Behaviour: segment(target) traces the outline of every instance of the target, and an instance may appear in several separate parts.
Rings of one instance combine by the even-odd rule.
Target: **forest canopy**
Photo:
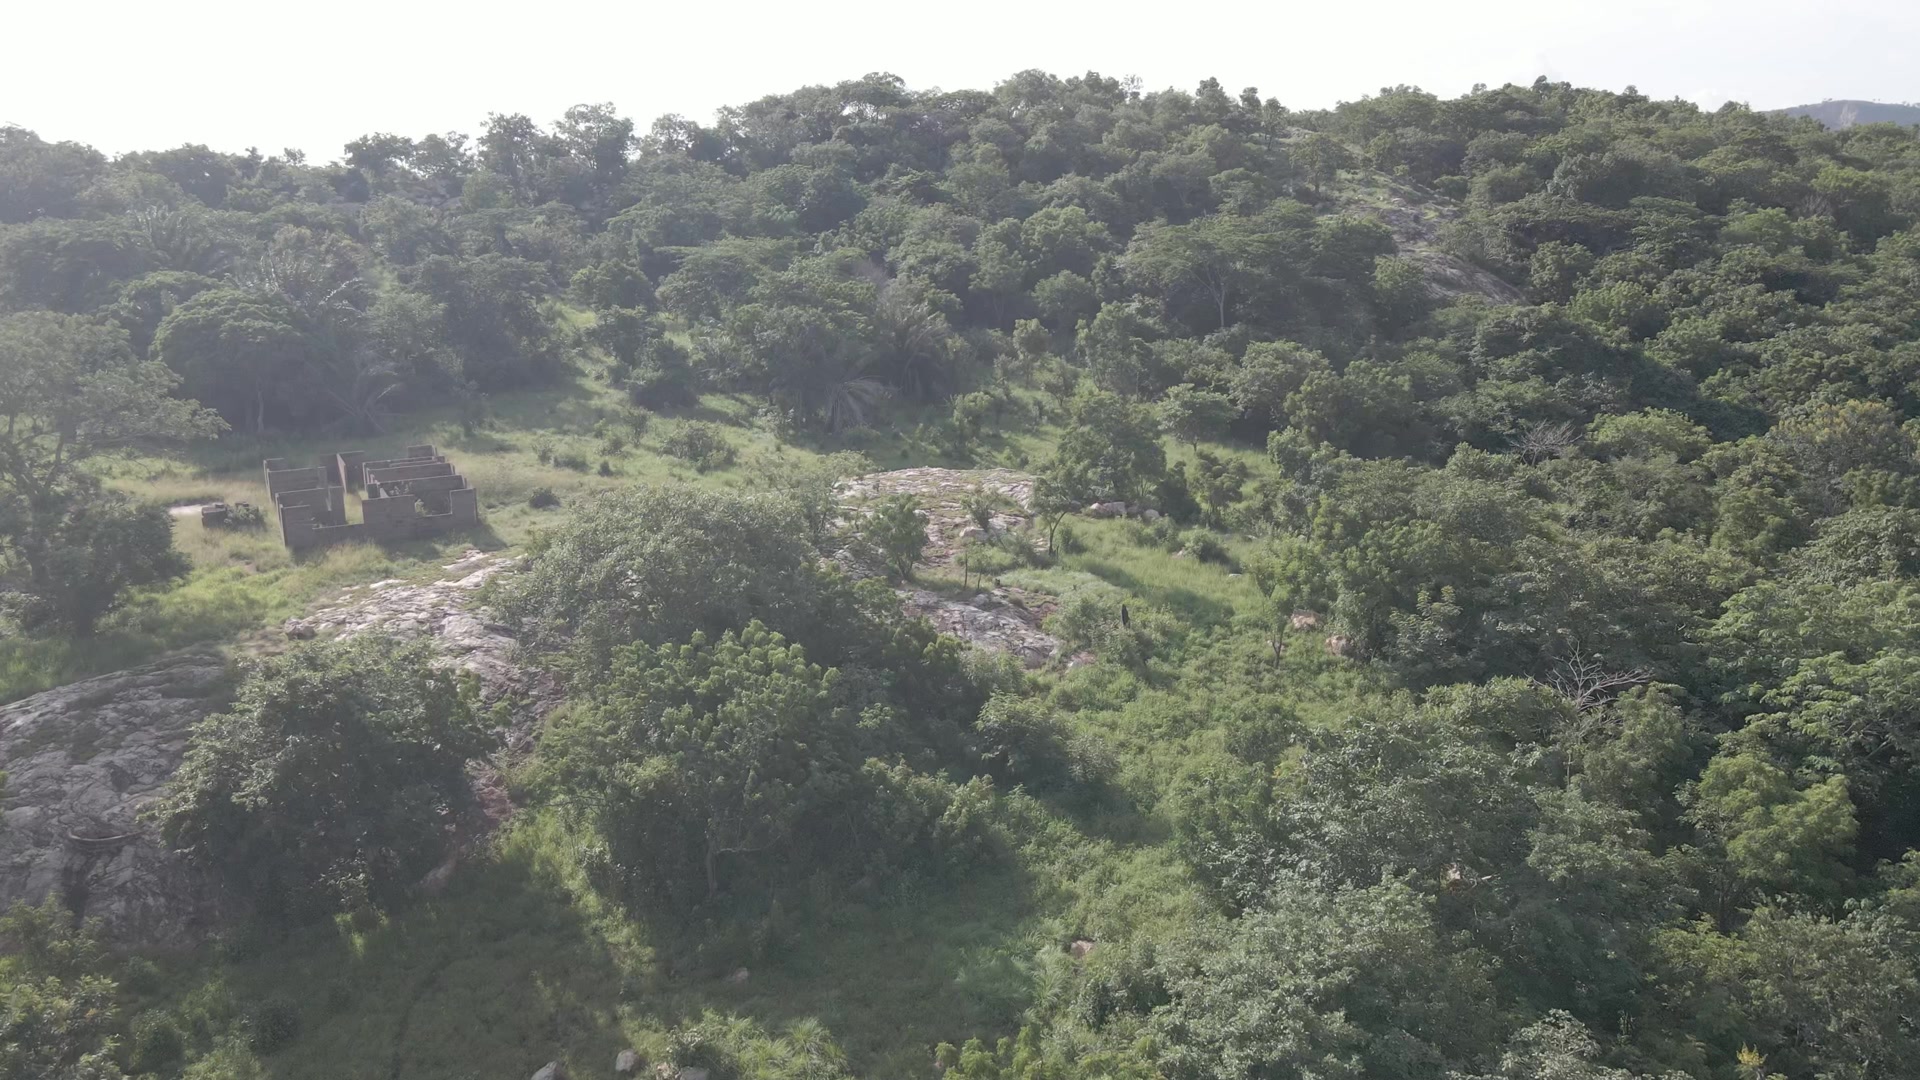
[[[896,1052],[966,1078],[1880,1079],[1920,1059],[1920,129],[1814,121],[1539,81],[1442,98],[1406,85],[1319,111],[1204,82],[1191,92],[1025,70],[987,90],[919,91],[884,73],[643,127],[603,103],[552,120],[491,114],[475,135],[368,133],[331,160],[190,146],[113,157],[14,127],[0,133],[0,574],[9,636],[89,635],[131,596],[189,574],[159,512],[113,487],[111,461],[197,441],[380,435],[429,414],[484,428],[490,403],[582,378],[617,400],[632,433],[657,412],[681,422],[661,452],[725,480],[611,492],[543,526],[499,600],[526,648],[560,673],[570,693],[515,783],[613,919],[661,920],[698,939],[701,962],[843,904],[916,903],[985,882],[1047,913],[1051,952],[1002,960],[969,1029]],[[458,681],[410,652],[391,664],[313,646],[261,667],[191,751],[168,829],[287,924],[359,908],[398,913],[448,843],[434,822],[463,805],[461,762],[492,745]],[[1047,625],[1085,665],[1027,673],[967,653],[833,557],[861,542],[885,548],[887,577],[911,583],[928,539],[909,498],[850,538],[826,480],[740,469],[714,414],[807,453],[859,447],[1033,472],[1032,537],[985,574],[1058,587]],[[58,1025],[112,990],[88,961],[16,960],[1,1031],[38,1033],[6,1068],[117,1076],[106,1020]],[[379,677],[307,713],[287,706],[290,688],[358,664]],[[76,948],[88,940],[49,913],[12,915],[14,932]],[[295,841],[313,806],[365,835]],[[1070,516],[1118,501],[1153,516],[1075,529]]]

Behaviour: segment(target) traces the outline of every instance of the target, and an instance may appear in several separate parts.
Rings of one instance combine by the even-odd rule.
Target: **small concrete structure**
[[[480,524],[477,493],[432,445],[409,446],[400,458],[369,460],[365,451],[341,451],[323,457],[317,466],[293,468],[283,459],[268,459],[262,464],[268,491],[279,519],[284,543],[290,550],[303,551],[353,541],[392,543],[454,532]],[[351,524],[346,517],[346,493],[361,489],[361,522]]]

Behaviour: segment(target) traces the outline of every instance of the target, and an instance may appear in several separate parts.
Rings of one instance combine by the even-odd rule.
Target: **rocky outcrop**
[[[100,919],[112,935],[163,945],[190,942],[211,916],[201,882],[140,818],[179,765],[193,725],[225,704],[229,681],[227,660],[215,652],[193,652],[41,693],[0,708],[0,768],[7,776],[0,802],[0,907],[19,901],[38,903],[53,894],[82,916]]]
[[[966,470],[922,467],[858,476],[841,482],[836,489],[845,517],[850,520],[860,515],[876,500],[901,494],[912,495],[919,501],[922,516],[926,519],[929,544],[925,561],[936,566],[956,559],[965,541],[1003,536],[1025,527],[1031,519],[1033,476],[1008,469]],[[984,528],[969,515],[965,501],[978,491],[994,496],[998,504]]]
[[[939,631],[980,647],[1013,655],[1029,668],[1042,667],[1059,654],[1060,641],[1039,628],[1052,607],[1051,599],[1011,588],[997,587],[963,601],[916,589],[899,590],[907,612],[926,618]]]
[[[471,550],[443,569],[447,576],[431,581],[386,580],[347,589],[339,599],[285,625],[288,638],[344,637],[373,632],[405,640],[428,635],[446,658],[478,677],[485,703],[506,700],[515,706],[507,736],[511,749],[525,749],[539,721],[560,699],[560,687],[551,676],[518,663],[518,639],[480,602],[480,589],[497,575],[517,568],[518,559]]]
[[[231,681],[227,659],[211,651],[177,655],[152,664],[52,690],[0,708],[0,770],[8,774],[0,796],[0,906],[55,895],[83,916],[98,917],[115,938],[164,945],[189,943],[211,924],[210,893],[139,816],[156,799],[184,756],[192,726],[224,705]],[[516,563],[500,556],[469,552],[432,581],[389,580],[348,589],[341,597],[283,628],[292,640],[379,633],[404,638],[430,635],[448,659],[478,676],[485,701],[512,704],[509,749],[529,746],[537,720],[560,699],[553,679],[516,663],[517,642],[479,603],[481,585]],[[506,809],[504,789],[489,764],[475,763],[473,778],[485,817],[496,820]]]
[[[845,520],[857,520],[875,500],[897,495],[913,495],[919,502],[929,541],[924,562],[934,568],[954,565],[968,543],[996,541],[1044,543],[1027,535],[1033,494],[1033,476],[1010,469],[958,470],[928,467],[869,474],[844,481],[836,487]],[[1014,655],[1030,668],[1044,665],[1059,653],[1059,641],[1039,628],[1044,617],[1052,608],[1052,598],[998,585],[960,600],[922,589],[897,588],[905,610],[928,620],[941,632],[982,648]],[[966,501],[982,490],[996,497],[998,505],[983,527],[968,511]],[[859,566],[846,567],[854,573],[863,572]]]
[[[1368,187],[1344,196],[1340,208],[1346,212],[1377,219],[1391,231],[1400,256],[1416,263],[1425,275],[1430,293],[1442,301],[1462,296],[1478,296],[1496,304],[1524,303],[1525,296],[1518,288],[1484,268],[1466,261],[1447,251],[1443,233],[1464,214],[1461,207],[1434,194],[1382,175],[1375,175]]]

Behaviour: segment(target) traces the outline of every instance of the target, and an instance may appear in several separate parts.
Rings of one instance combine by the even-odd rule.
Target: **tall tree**
[[[171,576],[180,565],[155,553],[171,548],[116,501],[104,499],[88,466],[104,455],[188,439],[210,437],[224,427],[216,416],[191,402],[169,396],[179,379],[162,364],[135,359],[123,330],[104,322],[44,312],[30,312],[0,318],[0,415],[0,528],[10,560],[18,566],[14,587],[66,628],[85,633],[125,587]]]

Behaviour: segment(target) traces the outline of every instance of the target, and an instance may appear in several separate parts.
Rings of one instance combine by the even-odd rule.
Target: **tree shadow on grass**
[[[811,1017],[824,1024],[847,1054],[856,1075],[897,1076],[924,1072],[938,1043],[1012,1034],[1032,997],[1032,957],[1047,944],[1034,937],[1035,901],[1025,874],[1010,860],[947,880],[903,882],[864,898],[807,899],[792,892],[767,901],[758,916],[735,914],[731,927],[694,924],[661,938],[670,976],[657,987],[663,1010],[677,1022],[690,1023],[709,1010],[746,1016],[775,1031]]]
[[[504,853],[463,866],[443,896],[419,902],[361,933],[327,923],[249,948],[225,967],[205,972],[240,1013],[276,996],[291,1001],[301,1019],[298,1038],[261,1059],[273,1080],[390,1080],[394,1077],[514,1077],[559,1059],[574,1076],[605,1075],[621,1047],[661,1047],[668,1031],[712,1013],[745,1017],[777,1035],[798,1020],[818,1019],[844,1048],[857,1075],[906,1075],[925,1070],[937,1042],[1010,1034],[1031,997],[1034,904],[1024,875],[1011,860],[950,882],[900,885],[867,899],[783,894],[750,912],[739,902],[711,918],[645,918],[614,912],[556,880],[553,862],[572,846],[550,831],[534,845],[510,844]]]
[[[1075,561],[1075,566],[1152,603],[1169,608],[1199,626],[1219,625],[1230,621],[1234,614],[1233,605],[1182,586],[1149,582],[1108,559],[1084,555]]]
[[[274,1080],[388,1080],[395,1077],[512,1077],[529,1075],[550,1060],[563,1060],[573,1075],[601,1075],[626,1043],[619,1017],[625,980],[610,951],[563,891],[541,881],[519,860],[492,860],[462,869],[444,896],[406,908],[378,927],[358,933],[330,924],[300,930],[255,952],[226,970],[226,988],[241,1009],[278,996],[292,1001],[301,1019],[298,1039],[261,1060]]]

